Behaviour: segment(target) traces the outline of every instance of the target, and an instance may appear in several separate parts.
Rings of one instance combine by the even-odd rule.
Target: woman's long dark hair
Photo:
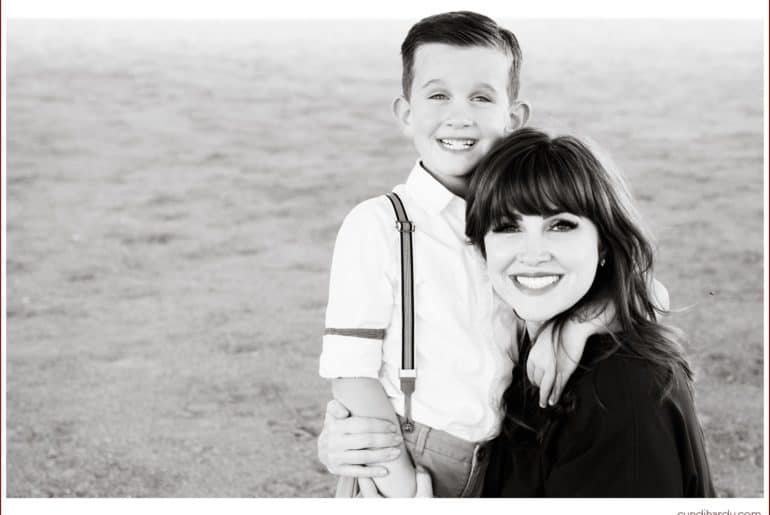
[[[477,166],[470,185],[466,214],[466,236],[486,255],[483,236],[506,221],[515,219],[515,214],[548,216],[565,212],[589,219],[596,225],[600,243],[600,256],[606,264],[597,268],[596,276],[588,292],[574,306],[548,321],[558,342],[564,324],[570,319],[583,320],[594,318],[610,303],[614,306],[616,319],[622,338],[613,338],[614,346],[603,358],[618,350],[648,362],[661,383],[663,397],[669,393],[680,370],[684,372],[688,388],[691,388],[692,373],[683,354],[680,333],[657,322],[661,310],[656,303],[652,289],[653,249],[622,177],[610,166],[605,166],[585,144],[571,136],[554,137],[533,128],[524,128],[512,133],[498,142]],[[522,386],[512,384],[504,396],[507,407],[522,400],[510,398]],[[531,342],[525,336],[519,350],[520,361],[526,360]],[[516,426],[529,426],[509,409],[506,420]],[[530,397],[536,395],[531,385],[527,385]],[[564,400],[569,401],[565,391]]]

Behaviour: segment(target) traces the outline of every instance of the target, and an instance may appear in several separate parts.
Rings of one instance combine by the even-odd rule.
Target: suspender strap
[[[397,221],[395,225],[400,234],[401,250],[402,316],[402,364],[399,374],[401,391],[404,395],[404,416],[406,420],[401,428],[406,432],[412,432],[413,426],[411,416],[411,394],[415,391],[416,371],[414,365],[414,307],[412,237],[415,227],[414,223],[409,220],[405,209],[401,200],[396,193],[391,192],[386,195],[390,201],[395,212]]]

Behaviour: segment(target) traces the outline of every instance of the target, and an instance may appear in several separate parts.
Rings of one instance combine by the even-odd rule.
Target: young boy
[[[517,99],[522,52],[514,35],[483,15],[470,12],[451,12],[425,18],[412,27],[402,44],[402,94],[393,102],[393,111],[404,134],[413,140],[419,158],[404,184],[394,187],[414,225],[413,240],[416,388],[410,400],[415,429],[403,433],[409,455],[402,444],[398,458],[382,463],[389,475],[375,479],[379,491],[388,496],[413,496],[415,487],[413,462],[429,469],[436,496],[477,496],[480,490],[486,463],[485,444],[498,434],[504,413],[500,401],[511,377],[516,322],[513,313],[496,298],[486,273],[484,259],[465,238],[465,195],[473,167],[497,139],[527,122],[529,107]],[[404,397],[398,384],[401,365],[401,250],[393,207],[384,195],[358,204],[344,220],[335,244],[319,375],[332,380],[333,395],[356,416],[386,418],[395,423],[404,415]],[[528,362],[528,371],[537,384],[553,383],[554,359],[550,342],[539,341],[540,352]],[[573,323],[563,338],[577,360],[588,335],[596,330],[590,323]],[[560,372],[568,376],[575,367],[566,364]]]

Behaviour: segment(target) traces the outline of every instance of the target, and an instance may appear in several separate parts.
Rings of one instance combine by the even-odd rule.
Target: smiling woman
[[[612,168],[604,166],[584,144],[570,136],[551,137],[536,129],[522,129],[501,140],[478,165],[469,190],[466,234],[485,254],[493,287],[525,323],[527,330],[519,344],[519,363],[524,363],[539,332],[552,329],[557,340],[566,321],[611,304],[616,309],[616,322],[608,334],[590,338],[577,371],[570,379],[558,405],[544,409],[537,408],[537,392],[519,366],[514,368],[512,381],[504,396],[507,417],[487,474],[486,496],[676,497],[715,496],[700,427],[692,400],[692,375],[676,333],[660,324],[651,282],[653,251],[622,179]]]

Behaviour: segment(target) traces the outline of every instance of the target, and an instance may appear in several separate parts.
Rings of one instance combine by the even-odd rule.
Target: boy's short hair
[[[500,49],[511,57],[510,77],[508,90],[509,100],[517,99],[519,88],[519,78],[522,56],[518,41],[512,32],[499,26],[495,21],[488,17],[471,11],[456,11],[439,14],[424,18],[411,27],[401,46],[402,66],[402,86],[404,98],[409,99],[414,75],[414,55],[419,45],[431,43],[441,43],[463,47],[480,46]]]

